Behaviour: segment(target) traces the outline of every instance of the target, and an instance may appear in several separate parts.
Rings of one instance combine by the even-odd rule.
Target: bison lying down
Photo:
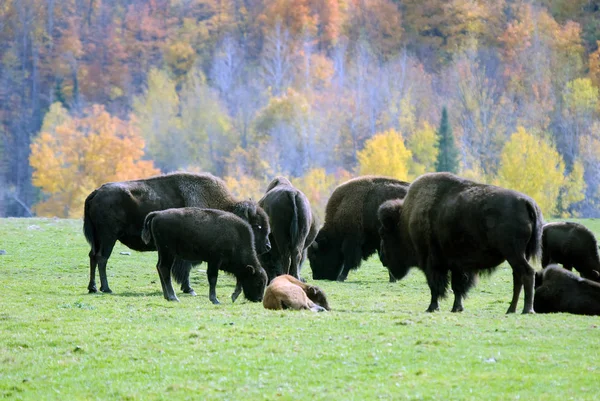
[[[542,267],[548,266],[549,264],[558,263],[562,264],[565,269],[572,270],[573,267],[585,278],[596,281],[600,281],[600,257],[598,253],[598,245],[595,237],[593,233],[581,224],[573,222],[552,222],[544,225],[543,229],[542,244]]]
[[[574,314],[591,315],[600,315],[600,284],[590,280],[582,278],[564,269],[557,265],[551,265],[541,271],[536,272],[535,281],[535,286],[534,307],[536,312],[541,313],[565,312]]]
[[[301,265],[305,259],[306,249],[313,241],[317,232],[309,201],[303,193],[292,185],[290,181],[284,177],[276,177],[269,185],[265,194],[258,202],[269,217],[271,251],[261,255],[260,260],[268,275],[270,280],[281,274],[289,274],[299,279]]]
[[[272,280],[266,289],[263,300],[263,304],[266,309],[278,310],[285,309],[293,309],[297,310],[306,309],[316,312],[330,310],[325,294],[320,288],[303,283],[291,275],[281,275]]]
[[[207,275],[209,283],[209,298],[214,305],[219,303],[216,294],[216,284],[219,270],[231,273],[235,276],[247,299],[256,302],[262,299],[267,279],[266,273],[259,263],[254,246],[254,235],[248,223],[232,213],[211,209],[203,209],[190,207],[151,212],[146,217],[141,235],[145,244],[154,244],[158,252],[157,268],[160,278],[164,296],[168,300],[178,301],[171,282],[171,269],[176,259],[186,260],[193,264],[207,262]]]
[[[429,173],[421,176],[412,183],[404,200],[388,201],[381,206],[379,215],[382,226],[380,231],[382,240],[381,259],[395,277],[399,279],[404,277],[412,266],[417,266],[424,271],[431,293],[431,302],[427,310],[431,312],[439,309],[438,298],[446,295],[450,272],[452,289],[455,297],[452,312],[463,311],[462,299],[474,284],[478,271],[490,271],[507,259],[513,270],[513,297],[507,313],[515,312],[521,289],[525,286],[525,301],[523,313],[533,313],[534,270],[527,261],[541,253],[542,217],[539,207],[532,199],[518,192],[473,182],[448,173]]]
[[[267,252],[270,248],[268,237],[269,231],[268,217],[256,202],[235,200],[226,187],[223,181],[210,174],[175,173],[146,179],[109,183],[104,184],[89,195],[85,202],[83,231],[91,249],[89,254],[90,262],[90,279],[88,287],[89,292],[97,292],[95,277],[96,266],[98,266],[101,284],[100,291],[110,293],[106,272],[106,265],[117,240],[135,251],[150,251],[155,250],[154,244],[145,244],[140,237],[145,216],[152,211],[191,206],[218,209],[232,212],[246,220],[252,227],[256,241],[256,248],[259,253]],[[178,261],[174,267],[173,275],[185,293],[195,294],[189,283],[190,264],[184,261]]]
[[[363,176],[348,181],[337,187],[326,204],[325,221],[314,242],[308,247],[308,256],[314,280],[324,279],[344,281],[347,277],[350,270],[359,268],[361,262],[379,250],[380,244],[378,229],[377,210],[384,201],[391,199],[403,198],[408,188],[408,183],[385,177],[373,176]],[[391,274],[390,281],[395,281]]]

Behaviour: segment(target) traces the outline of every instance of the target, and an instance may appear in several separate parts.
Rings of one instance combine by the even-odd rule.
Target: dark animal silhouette
[[[545,224],[543,228],[542,245],[542,267],[557,263],[562,264],[565,269],[570,270],[574,267],[579,272],[582,277],[596,281],[600,281],[600,258],[598,252],[598,245],[595,237],[593,233],[583,225],[575,222],[555,222]]]
[[[550,265],[541,271],[536,272],[535,279],[535,283],[534,308],[537,313],[546,313],[563,312],[575,314],[590,315],[600,315],[600,284],[594,281],[582,278],[571,272],[557,265]]]
[[[344,281],[347,277],[350,270],[359,268],[361,262],[379,250],[380,244],[378,229],[377,211],[380,205],[387,200],[392,199],[403,198],[407,191],[409,183],[385,177],[373,176],[362,176],[343,183],[334,190],[326,206],[324,225],[319,231],[315,240],[308,248],[308,256],[314,280],[324,279]],[[391,274],[390,281],[395,281]]]
[[[255,202],[235,200],[221,179],[209,174],[174,173],[146,179],[107,183],[92,192],[85,201],[83,230],[87,241],[92,246],[89,254],[90,262],[90,278],[88,289],[90,293],[97,292],[95,277],[96,265],[98,268],[101,282],[100,291],[107,293],[112,292],[107,281],[106,265],[117,240],[135,251],[155,251],[153,243],[145,244],[140,237],[144,220],[147,214],[154,211],[191,206],[219,209],[231,212],[245,219],[252,227],[256,240],[256,248],[259,253],[267,252],[270,248],[268,216]],[[184,293],[196,294],[189,284],[190,263],[179,259],[173,267],[173,274]]]
[[[266,194],[257,202],[269,216],[271,250],[267,253],[262,254],[259,258],[268,275],[270,280],[281,274],[288,274],[299,279],[301,266],[306,256],[306,249],[313,241],[317,233],[316,226],[308,199],[302,192],[293,186],[289,180],[284,177],[278,176],[268,185]]]
[[[523,313],[533,313],[534,270],[527,261],[531,258],[537,258],[541,252],[543,217],[535,201],[521,193],[494,186],[481,184],[461,178],[449,173],[430,173],[421,176],[412,183],[405,198],[384,203],[379,210],[382,244],[380,258],[396,278],[402,279],[412,266],[417,266],[425,273],[431,294],[431,301],[427,311],[431,312],[439,309],[438,299],[446,294],[450,272],[452,289],[455,297],[452,312],[463,311],[462,301],[467,292],[474,284],[479,272],[491,271],[506,259],[513,269],[513,297],[507,313],[515,312],[521,290],[525,287],[525,300]]]
[[[145,219],[141,236],[144,243],[154,245],[159,253],[157,267],[165,299],[178,302],[171,281],[172,267],[177,259],[187,260],[193,265],[206,261],[209,286],[209,298],[214,305],[219,303],[216,294],[216,286],[219,270],[233,274],[247,299],[256,303],[262,299],[267,280],[266,273],[260,264],[254,247],[255,239],[251,226],[245,221],[232,213],[219,210],[188,207],[150,212]]]
[[[317,312],[326,311],[330,310],[325,294],[319,287],[309,285],[290,275],[280,275],[271,281],[271,283],[266,288],[263,300],[263,306],[267,309],[277,310],[286,309],[300,310],[305,309]]]

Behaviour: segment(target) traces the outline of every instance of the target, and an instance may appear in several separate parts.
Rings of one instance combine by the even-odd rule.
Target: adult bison
[[[308,256],[314,279],[323,279],[344,281],[351,269],[356,269],[361,265],[361,260],[365,260],[379,249],[380,245],[378,230],[377,210],[382,203],[390,199],[403,198],[406,194],[409,183],[390,178],[377,176],[362,176],[348,181],[342,184],[335,189],[327,203],[326,208],[324,225],[319,231],[315,240],[308,248]],[[395,281],[391,274],[390,281]]]
[[[536,273],[535,278],[535,284],[534,307],[536,312],[541,313],[568,312],[567,313],[587,315],[600,315],[600,284],[591,280],[582,278],[571,272],[564,269],[557,265],[551,265]]]
[[[304,310],[310,310],[316,312],[330,310],[325,293],[318,287],[309,285],[301,281],[290,275],[281,275],[272,280],[266,289],[263,300],[263,305],[266,309],[277,310],[285,309]]]
[[[145,179],[107,183],[92,192],[85,201],[83,230],[87,241],[91,246],[90,257],[90,279],[88,287],[89,293],[97,292],[95,277],[96,265],[98,268],[101,282],[100,291],[110,293],[106,272],[106,265],[117,240],[135,251],[152,251],[156,249],[153,244],[145,244],[140,237],[145,217],[150,212],[172,208],[191,207],[200,207],[218,209],[231,212],[245,219],[252,227],[256,240],[256,248],[259,253],[267,252],[270,248],[268,237],[269,233],[268,216],[255,202],[235,200],[221,179],[209,174],[174,173]],[[184,293],[196,294],[189,284],[190,263],[179,259],[173,267],[174,276]]]
[[[595,236],[591,231],[581,224],[573,222],[552,222],[544,225],[542,239],[542,267],[557,263],[562,264],[565,269],[572,270],[573,267],[585,278],[596,281],[600,281],[600,258],[598,252],[598,245]]]
[[[256,302],[261,301],[267,280],[266,273],[260,264],[254,247],[255,239],[251,226],[241,218],[231,213],[220,210],[185,207],[152,212],[146,216],[140,238],[147,244],[153,244],[159,253],[157,267],[165,300],[178,301],[171,282],[172,267],[177,259],[189,261],[192,265],[207,261],[207,275],[209,283],[209,298],[213,304],[219,304],[216,294],[216,286],[219,270],[233,274],[247,299]]]
[[[261,255],[260,260],[269,277],[269,281],[282,274],[288,274],[299,279],[300,270],[305,257],[306,249],[313,241],[317,234],[316,226],[308,199],[302,192],[293,186],[289,180],[284,177],[278,176],[272,180],[268,186],[265,194],[258,202],[259,206],[266,212],[269,218],[271,251]]]
[[[380,232],[382,240],[381,259],[395,277],[399,279],[403,278],[412,266],[417,266],[424,271],[431,293],[431,303],[426,311],[432,312],[439,309],[438,298],[445,297],[451,272],[451,286],[455,297],[452,312],[463,311],[462,301],[467,292],[474,284],[478,272],[492,270],[506,260],[513,269],[513,297],[507,313],[515,312],[521,289],[525,286],[525,301],[523,313],[533,313],[534,270],[527,261],[540,255],[543,220],[539,207],[532,199],[521,193],[494,186],[481,184],[461,178],[449,173],[430,173],[421,176],[412,183],[404,200],[389,201],[380,206],[379,217],[382,225]]]

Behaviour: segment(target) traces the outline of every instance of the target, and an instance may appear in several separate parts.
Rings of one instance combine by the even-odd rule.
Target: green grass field
[[[180,304],[164,301],[156,268],[156,253],[119,254],[130,250],[118,244],[109,262],[109,282],[114,294],[87,294],[89,248],[83,236],[81,221],[49,219],[0,219],[0,248],[7,252],[0,256],[0,398],[20,400],[219,400],[532,400],[595,400],[600,398],[600,318],[562,314],[544,315],[505,315],[513,291],[510,267],[503,265],[491,276],[482,278],[466,299],[464,313],[450,314],[451,298],[443,300],[440,313],[428,314],[429,291],[422,273],[415,269],[401,282],[387,283],[387,273],[375,257],[366,262],[343,283],[322,281],[314,282],[326,291],[333,311],[326,313],[266,311],[261,305],[240,299],[232,305],[229,297],[235,285],[232,277],[221,274],[216,292],[223,304],[215,306],[210,303],[204,264],[194,269],[191,283],[199,295],[195,298],[178,293]],[[599,236],[600,220],[582,220]],[[305,265],[302,275],[312,283],[310,267]],[[518,309],[522,310],[523,294]]]

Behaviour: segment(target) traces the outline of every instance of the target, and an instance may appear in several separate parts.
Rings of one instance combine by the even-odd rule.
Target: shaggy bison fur
[[[575,314],[590,315],[600,315],[600,284],[594,281],[582,278],[571,272],[564,269],[557,265],[551,265],[536,273],[535,282],[534,308],[537,313],[546,313],[563,312]]]
[[[380,245],[378,230],[377,210],[382,203],[390,199],[403,198],[408,190],[409,183],[385,177],[373,176],[363,176],[348,181],[342,184],[335,189],[327,203],[326,208],[324,225],[319,231],[315,240],[308,248],[308,256],[314,280],[324,279],[344,281],[351,269],[356,269],[361,265],[361,260],[365,260],[379,249]],[[395,281],[391,274],[390,281]]]
[[[271,283],[266,288],[263,300],[263,306],[267,309],[277,310],[286,309],[300,310],[305,309],[318,312],[330,310],[325,294],[319,287],[309,285],[290,275],[280,275],[271,281]]]
[[[165,299],[174,301],[178,301],[171,282],[172,267],[177,259],[189,261],[192,265],[206,261],[209,286],[209,298],[214,305],[219,303],[215,293],[219,269],[234,275],[248,300],[258,302],[262,299],[267,280],[266,273],[260,264],[254,247],[255,239],[252,229],[248,223],[234,214],[220,210],[187,207],[150,212],[145,219],[141,237],[146,244],[154,244],[158,252],[158,260],[157,267]]]
[[[316,236],[316,226],[308,199],[302,192],[294,187],[289,180],[280,176],[271,181],[264,196],[257,202],[269,216],[271,250],[267,253],[261,255],[260,260],[268,275],[270,280],[281,274],[289,274],[299,279],[301,266],[306,257],[306,249],[313,241]]]
[[[438,299],[445,296],[451,273],[451,286],[455,297],[452,312],[463,311],[462,301],[469,289],[474,285],[478,272],[489,272],[506,260],[513,269],[513,297],[507,313],[515,312],[521,290],[525,287],[525,301],[523,313],[533,313],[534,270],[527,261],[541,254],[541,241],[543,221],[541,212],[535,201],[521,193],[494,186],[481,184],[461,178],[449,173],[430,173],[421,176],[412,183],[404,200],[389,201],[380,206],[379,217],[382,225],[380,233],[382,239],[381,260],[398,280],[403,278],[412,266],[417,266],[425,273],[431,294],[431,301],[427,311],[431,312],[439,309]]]
[[[573,266],[579,272],[582,277],[596,281],[600,281],[600,259],[598,251],[598,245],[594,235],[591,231],[581,224],[573,222],[552,222],[544,225],[543,229],[542,244],[542,267],[557,263],[562,264],[565,269],[572,270]]]
[[[135,251],[152,251],[156,248],[153,243],[145,244],[140,237],[145,217],[150,212],[172,208],[191,207],[213,208],[231,212],[245,219],[252,227],[256,240],[256,248],[259,253],[267,252],[270,248],[268,237],[269,233],[268,217],[254,201],[236,201],[226,187],[223,181],[210,174],[174,173],[145,179],[107,183],[92,192],[85,201],[83,230],[86,239],[91,246],[89,254],[90,262],[90,279],[88,287],[89,292],[96,292],[95,271],[98,266],[101,282],[100,291],[110,293],[106,272],[106,265],[117,240]],[[190,263],[179,259],[173,267],[173,275],[185,293],[195,294],[189,283]]]

